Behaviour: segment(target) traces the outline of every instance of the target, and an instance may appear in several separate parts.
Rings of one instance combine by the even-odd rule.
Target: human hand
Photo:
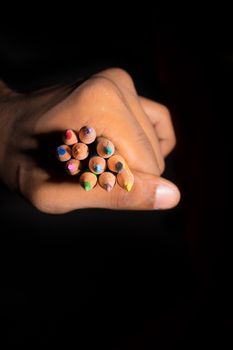
[[[0,100],[0,126],[4,127],[3,138],[3,146],[0,152],[0,173],[2,178],[8,186],[19,190],[35,207],[44,212],[58,214],[81,208],[91,208],[96,207],[118,209],[165,209],[173,207],[179,202],[180,196],[179,191],[176,186],[169,181],[160,177],[164,169],[164,158],[173,148],[175,144],[175,137],[169,113],[166,107],[147,99],[138,96],[131,78],[124,70],[112,68],[99,73],[93,76],[74,90],[70,87],[49,89],[30,94],[20,95],[5,91]],[[134,175],[135,181],[131,192],[127,192],[117,185],[110,193],[105,191],[98,185],[93,190],[85,192],[74,178],[70,179],[57,176],[55,171],[51,173],[43,163],[43,156],[40,162],[36,161],[35,154],[43,154],[47,146],[49,155],[49,144],[44,143],[41,150],[40,135],[50,136],[61,132],[66,129],[78,130],[85,125],[90,125],[94,127],[98,135],[103,135],[114,143],[118,152],[125,158],[129,167]]]

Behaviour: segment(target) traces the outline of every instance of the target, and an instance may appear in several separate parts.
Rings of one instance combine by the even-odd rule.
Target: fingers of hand
[[[108,69],[96,75],[101,76],[110,79],[116,84],[122,93],[127,104],[128,108],[129,108],[139,124],[145,135],[151,145],[155,155],[155,161],[159,169],[159,175],[164,171],[165,165],[163,155],[161,152],[160,143],[154,132],[154,128],[149,117],[147,115],[142,107],[135,88],[134,83],[130,75],[125,71],[121,69],[117,68]]]
[[[170,114],[166,107],[158,103],[143,97],[140,97],[140,102],[145,112],[148,116],[153,124],[160,143],[161,150],[164,157],[170,153],[174,147],[176,142],[176,138]]]

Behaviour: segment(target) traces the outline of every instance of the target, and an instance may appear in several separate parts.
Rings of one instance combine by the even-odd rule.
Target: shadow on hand
[[[21,151],[24,155],[28,156],[33,163],[38,167],[44,170],[48,173],[50,182],[57,183],[66,181],[73,182],[77,182],[79,175],[72,176],[68,174],[65,168],[66,161],[62,162],[57,158],[56,151],[57,147],[63,144],[62,135],[62,131],[55,131],[50,133],[33,135],[33,139],[36,141],[37,147]],[[88,164],[87,164],[89,157],[82,161],[82,168],[86,169]],[[88,149],[92,152],[93,145]]]
[[[92,143],[87,145],[88,147],[89,154],[86,159],[80,161],[81,163],[81,169],[80,173],[76,175],[72,175],[68,174],[65,168],[67,161],[62,162],[58,158],[56,154],[56,150],[60,145],[64,145],[62,138],[62,131],[53,131],[55,132],[46,133],[42,134],[32,135],[33,140],[33,144],[36,144],[36,148],[30,148],[26,150],[21,150],[21,154],[28,156],[33,164],[47,172],[49,176],[49,181],[55,183],[66,181],[77,183],[80,176],[83,172],[89,170],[88,164],[90,159],[93,155],[97,155],[96,148],[96,141]],[[72,155],[70,159],[74,159]],[[72,146],[69,147],[72,149]]]

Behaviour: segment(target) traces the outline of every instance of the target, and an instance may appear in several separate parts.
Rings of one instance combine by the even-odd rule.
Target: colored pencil
[[[83,187],[85,191],[89,191],[89,190],[93,189],[97,182],[97,176],[94,174],[90,172],[84,172],[80,177],[79,181],[81,186]]]
[[[79,132],[79,138],[83,143],[88,144],[93,143],[95,141],[96,137],[96,132],[94,128],[89,126],[85,126],[81,128]]]
[[[70,159],[66,164],[66,172],[67,170],[68,174],[73,175],[77,175],[81,170],[81,162],[78,160],[74,159]]]
[[[106,168],[106,163],[105,159],[99,156],[95,156],[91,157],[88,164],[89,168],[92,172],[96,174],[100,174],[104,172]]]
[[[125,169],[120,173],[117,174],[117,181],[120,186],[121,187],[127,191],[130,192],[133,186],[134,182],[134,177],[132,173],[129,169]]]
[[[97,145],[96,150],[99,156],[103,157],[104,158],[108,158],[112,156],[114,154],[115,150],[114,144],[109,140],[108,139],[103,137],[99,137],[97,140]]]
[[[72,155],[75,159],[82,160],[86,159],[87,158],[89,154],[89,150],[87,145],[83,143],[79,142],[79,143],[74,144],[72,148]]]
[[[124,158],[117,154],[116,154],[112,156],[107,160],[107,165],[109,169],[110,170],[114,172],[119,173],[124,170],[126,164]]]
[[[105,172],[99,175],[98,182],[100,186],[104,189],[109,192],[112,190],[115,185],[116,181],[116,177],[113,173],[109,172]]]
[[[59,145],[61,146],[57,147],[56,152],[57,158],[62,162],[68,161],[71,157],[71,148],[67,145]]]
[[[66,145],[70,145],[69,146],[74,144],[78,142],[78,139],[76,133],[71,129],[67,129],[64,134],[63,136],[63,140]]]

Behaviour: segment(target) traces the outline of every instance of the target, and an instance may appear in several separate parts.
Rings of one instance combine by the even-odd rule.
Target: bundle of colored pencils
[[[92,189],[98,184],[104,189],[109,192],[111,191],[117,182],[119,186],[129,192],[132,189],[134,181],[134,177],[132,173],[129,169],[123,157],[116,153],[114,144],[108,139],[104,137],[97,137],[95,129],[93,127],[83,126],[77,134],[74,130],[69,129],[64,132],[63,139],[64,144],[57,147],[56,153],[59,160],[65,163],[65,169],[69,175],[78,175],[79,182],[86,192]]]

